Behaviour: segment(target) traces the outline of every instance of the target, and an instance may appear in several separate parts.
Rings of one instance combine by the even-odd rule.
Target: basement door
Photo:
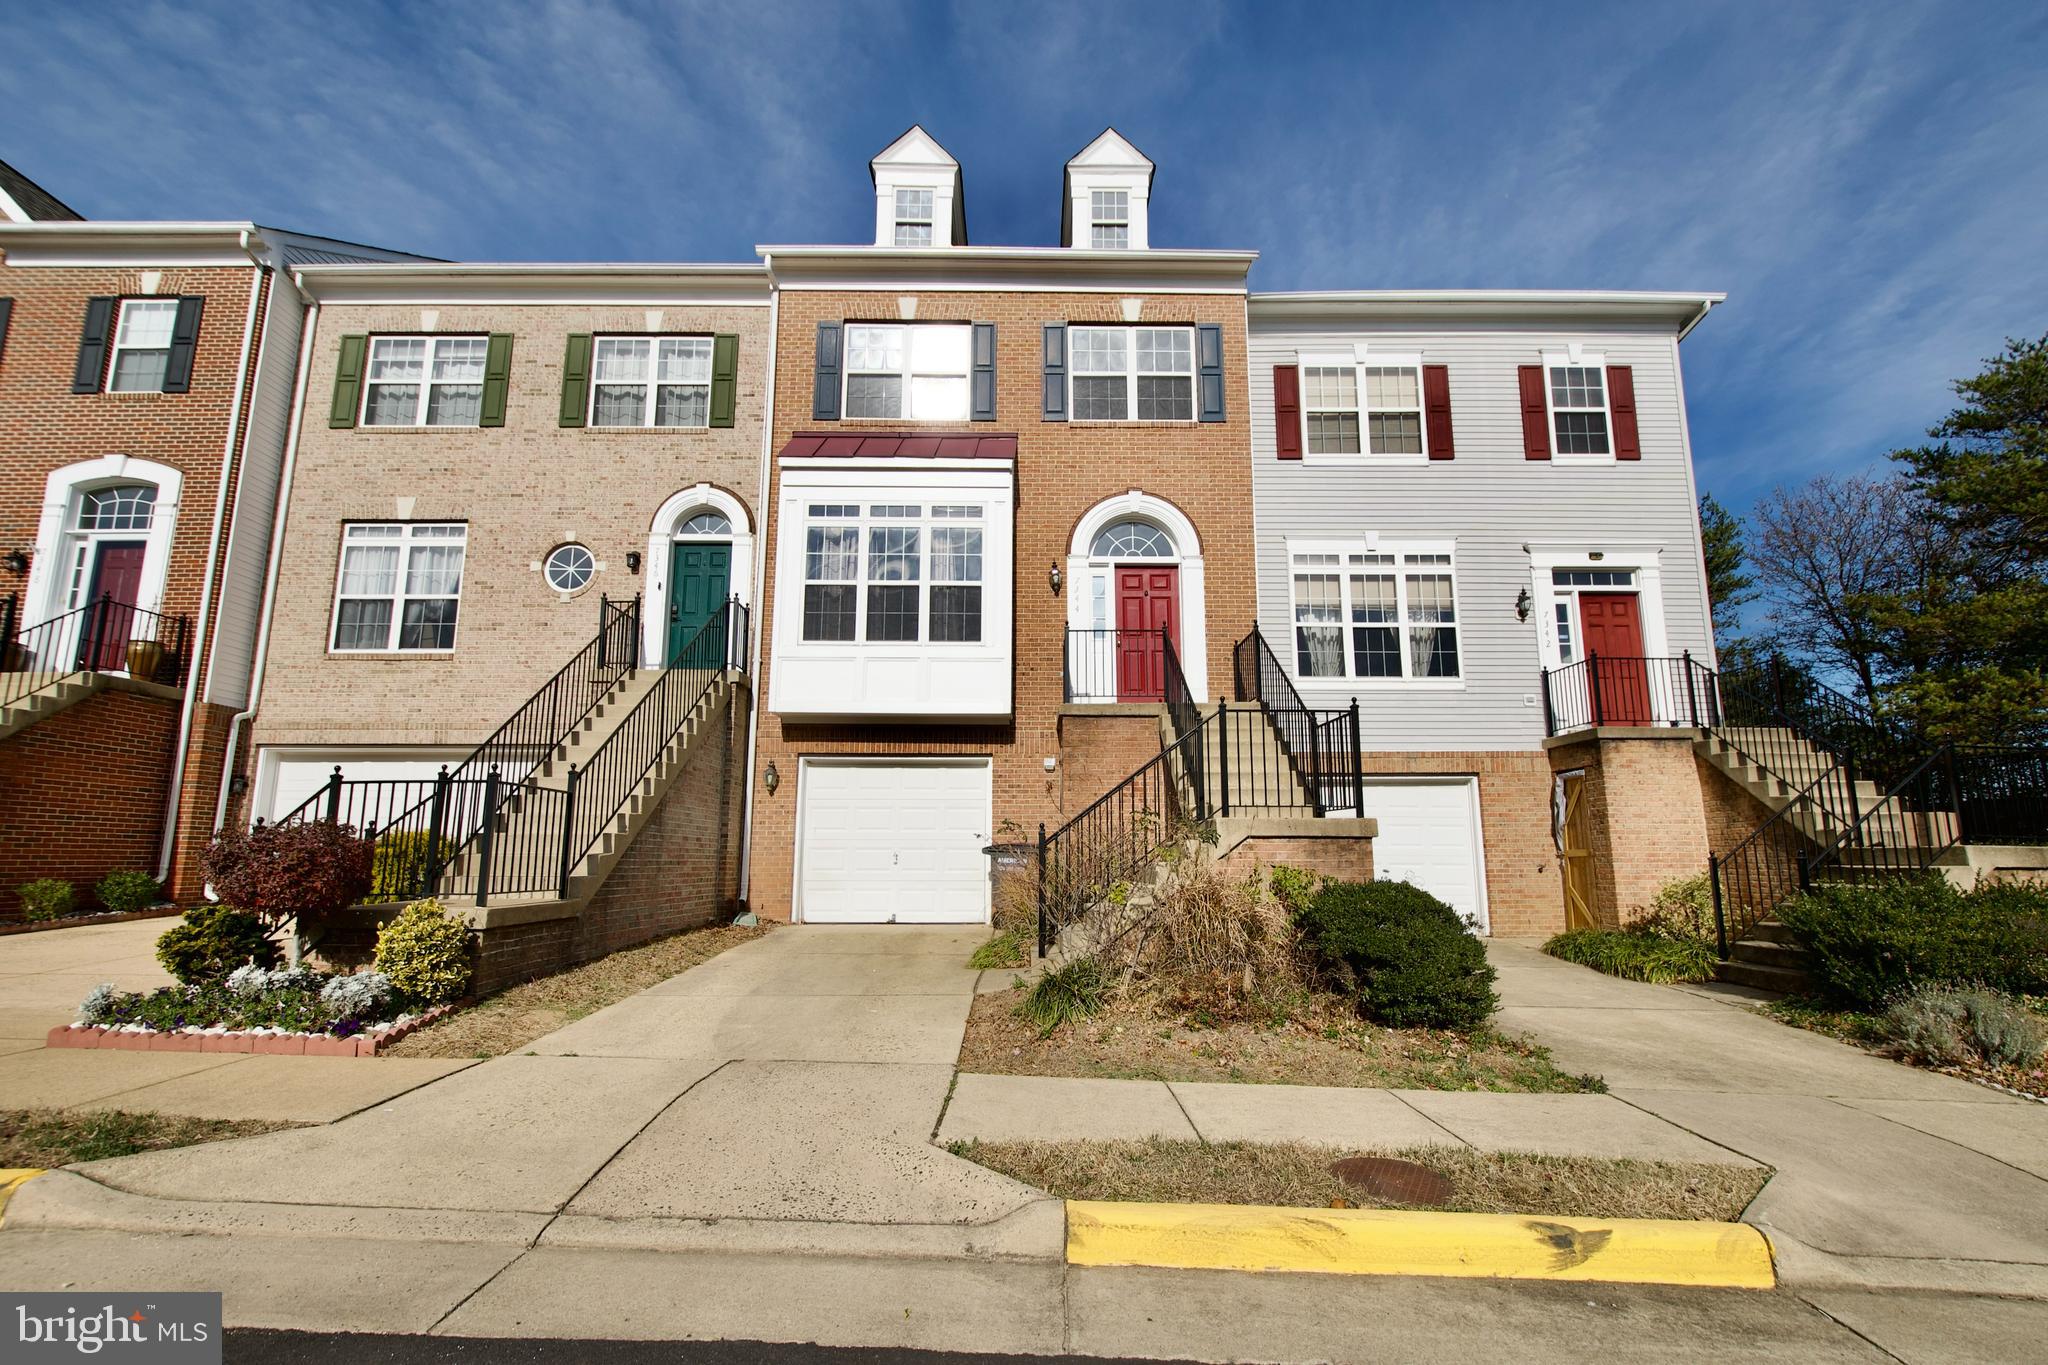
[[[1164,698],[1165,659],[1160,632],[1178,649],[1178,568],[1174,566],[1119,567],[1115,568],[1117,628],[1117,688],[1119,701],[1158,701]]]
[[[809,923],[985,923],[989,916],[989,872],[985,853],[991,828],[992,768],[987,759],[917,763],[805,760],[800,763],[797,863],[797,914]]]
[[[1580,593],[1578,601],[1582,633],[1589,658],[1596,658],[1596,716],[1600,724],[1626,726],[1650,725],[1652,715],[1637,594],[1631,593]]]
[[[729,590],[731,547],[728,543],[676,542],[672,551],[669,584],[669,624],[666,656],[672,663],[727,598]]]
[[[1376,877],[1385,880],[1405,880],[1435,895],[1474,924],[1478,934],[1489,932],[1476,779],[1466,778],[1367,779],[1364,783],[1364,815],[1380,822],[1372,850]]]

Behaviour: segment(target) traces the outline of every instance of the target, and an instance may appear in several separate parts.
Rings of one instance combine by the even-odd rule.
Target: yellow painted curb
[[[42,1168],[0,1168],[0,1215],[4,1215],[6,1206],[13,1193],[21,1186],[37,1176],[46,1173]]]
[[[1132,1266],[1351,1274],[1541,1279],[1769,1289],[1776,1284],[1769,1246],[1760,1230],[1741,1223],[1271,1207],[1069,1201],[1067,1262],[1083,1266]]]

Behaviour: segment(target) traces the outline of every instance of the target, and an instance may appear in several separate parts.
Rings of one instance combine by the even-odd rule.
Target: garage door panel
[[[1468,781],[1366,781],[1364,814],[1380,822],[1373,850],[1375,871],[1381,879],[1407,881],[1432,893],[1486,932],[1487,914],[1484,893],[1476,784]]]
[[[987,918],[987,866],[982,850],[988,839],[990,769],[988,764],[852,764],[806,763],[801,774],[802,834],[798,858],[800,910],[804,920],[815,922],[979,923]]]

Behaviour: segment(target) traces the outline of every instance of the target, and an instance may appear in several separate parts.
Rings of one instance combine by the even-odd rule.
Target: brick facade
[[[1590,905],[1600,925],[1615,928],[1639,917],[1665,883],[1704,874],[1710,853],[1722,853],[1753,831],[1770,813],[1695,755],[1693,731],[1606,732],[1552,747],[1548,759],[1557,772],[1584,769],[1593,883]]]
[[[261,289],[255,325],[260,336],[273,280],[262,279],[253,265],[144,269],[0,265],[0,296],[14,299],[4,358],[0,356],[0,543],[35,547],[48,476],[58,469],[115,454],[174,467],[182,476],[159,611],[198,620],[217,501],[230,516],[247,451],[240,445],[247,414],[234,405],[243,330],[249,318],[252,288]],[[189,393],[73,393],[71,387],[88,298],[146,295],[204,297]],[[201,707],[197,716],[176,818],[170,891],[181,902],[199,898],[203,884],[196,865],[213,826],[227,708]],[[140,786],[167,787],[176,734],[169,748],[145,768],[136,749],[117,745],[102,763],[76,772],[90,797],[110,809],[127,809]],[[92,843],[60,829],[24,863],[51,868],[97,865]],[[138,827],[124,841],[121,866],[158,870],[165,808],[160,794],[146,852]],[[193,642],[187,685],[204,694],[213,625],[217,622],[223,557],[213,587],[215,619]],[[0,574],[0,592],[26,593],[28,579]],[[222,490],[222,462],[233,429],[238,451]],[[24,602],[24,620],[42,620],[47,604]],[[0,751],[23,744],[38,726],[0,743]]]
[[[766,918],[788,919],[792,912],[799,755],[990,756],[993,762],[995,824],[1034,836],[1041,820],[1053,828],[1085,804],[1042,760],[1062,754],[1059,720],[1067,604],[1049,588],[1047,568],[1065,561],[1077,523],[1095,505],[1134,488],[1173,504],[1195,524],[1206,566],[1207,668],[1212,693],[1229,677],[1230,648],[1255,619],[1243,295],[927,290],[908,285],[884,291],[788,291],[781,294],[773,446],[778,450],[796,430],[824,429],[810,418],[818,322],[900,317],[899,298],[918,294],[917,322],[993,322],[996,326],[996,417],[973,429],[1018,433],[1013,718],[1008,725],[825,725],[788,723],[770,710],[762,715],[758,764],[776,763],[786,780],[772,797],[757,789],[750,875],[750,905]],[[1219,324],[1222,330],[1226,420],[1220,423],[1044,422],[1041,410],[1042,326],[1054,322],[1126,324],[1125,302],[1137,298],[1142,324]],[[833,431],[900,430],[917,425],[898,420],[843,420],[829,425]],[[771,522],[762,552],[772,572],[780,528]],[[773,699],[772,660],[764,653],[761,697]],[[761,611],[762,639],[773,640],[772,600]],[[969,429],[955,422],[932,429]]]
[[[1365,775],[1468,775],[1477,777],[1490,934],[1507,937],[1552,934],[1564,927],[1563,893],[1552,821],[1553,770],[1541,751],[1367,751],[1364,756]]]

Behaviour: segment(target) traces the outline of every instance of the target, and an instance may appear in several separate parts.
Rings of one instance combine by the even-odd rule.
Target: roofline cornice
[[[1252,292],[1247,301],[1251,320],[1427,319],[1448,317],[1531,319],[1549,316],[1661,319],[1679,327],[1681,338],[1727,298],[1726,293],[1697,291],[1513,290],[1387,290],[1349,291]]]
[[[754,263],[508,263],[336,264],[306,265],[293,270],[294,281],[308,298],[331,303],[478,303],[501,302],[620,304],[676,302],[767,302],[771,286],[767,267]]]

